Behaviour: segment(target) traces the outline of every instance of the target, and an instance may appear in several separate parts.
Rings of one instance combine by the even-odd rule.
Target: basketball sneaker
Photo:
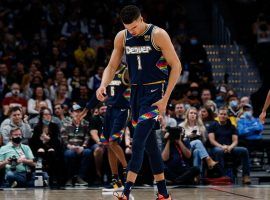
[[[113,195],[115,197],[119,200],[128,200],[128,199],[123,193],[119,194],[118,192],[114,192]]]
[[[110,185],[109,186],[102,189],[103,192],[120,191],[122,191],[124,188],[122,183],[120,179],[112,179],[112,181]]]
[[[172,200],[171,196],[170,195],[168,196],[170,197],[166,198],[162,195],[161,194],[157,194],[158,196],[156,200]]]

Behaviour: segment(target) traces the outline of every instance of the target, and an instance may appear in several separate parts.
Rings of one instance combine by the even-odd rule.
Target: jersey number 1
[[[138,70],[142,70],[141,59],[140,55],[137,55],[138,66]]]

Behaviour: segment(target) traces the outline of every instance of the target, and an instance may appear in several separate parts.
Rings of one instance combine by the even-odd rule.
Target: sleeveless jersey
[[[112,82],[108,85],[107,90],[107,94],[109,97],[106,103],[110,106],[122,108],[129,108],[130,90],[130,86],[125,83],[124,82],[124,73],[126,69],[126,66],[123,65],[116,73],[114,78]]]
[[[155,82],[164,80],[167,81],[168,77],[168,72],[167,63],[162,54],[161,50],[154,44],[152,35],[153,31],[157,27],[151,24],[149,24],[145,32],[138,36],[133,36],[125,29],[125,35],[124,44],[126,59],[128,66],[131,84],[139,84],[137,85]]]

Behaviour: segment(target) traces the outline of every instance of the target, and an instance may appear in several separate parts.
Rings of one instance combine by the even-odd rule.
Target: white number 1
[[[142,70],[141,59],[140,55],[137,55],[138,66],[138,70]]]

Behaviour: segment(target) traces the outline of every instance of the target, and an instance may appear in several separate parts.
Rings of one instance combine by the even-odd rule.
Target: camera
[[[13,155],[13,156],[9,158],[10,166],[11,164],[10,170],[12,171],[16,171],[17,161],[17,159],[15,155]]]
[[[179,126],[175,127],[166,127],[166,131],[169,132],[169,139],[172,140],[170,141],[179,140],[180,138],[183,139],[185,135],[185,132],[183,128]]]

